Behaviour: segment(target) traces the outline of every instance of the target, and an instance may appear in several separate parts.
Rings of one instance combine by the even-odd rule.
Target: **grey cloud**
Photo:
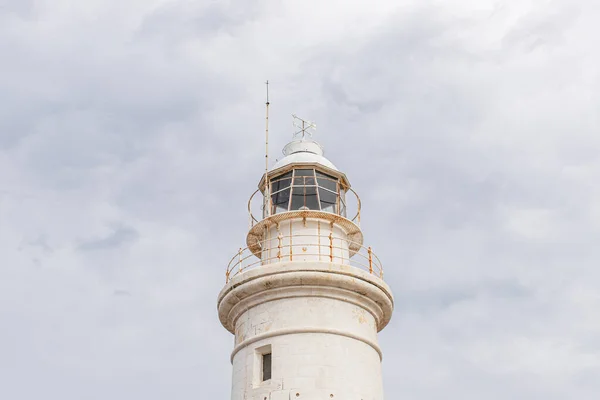
[[[12,15],[15,15],[21,18],[28,18],[32,17],[35,11],[35,0],[2,0],[0,3],[0,21],[2,18],[6,18]]]
[[[243,243],[248,225],[246,203],[264,169],[264,79],[272,81],[271,155],[274,160],[291,133],[288,114],[294,112],[318,123],[317,135],[331,160],[345,172],[363,199],[362,227],[366,241],[383,261],[387,281],[395,292],[399,310],[381,337],[387,398],[528,399],[593,399],[597,393],[597,308],[599,241],[597,148],[598,58],[590,43],[599,13],[587,2],[479,3],[476,10],[462,1],[391,6],[382,2],[362,10],[328,4],[164,2],[91,2],[53,7],[42,1],[26,24],[11,11],[0,16],[0,46],[3,73],[0,77],[0,230],[0,346],[0,369],[8,382],[3,389],[14,400],[37,399],[50,393],[63,399],[98,398],[186,399],[229,396],[231,337],[215,318],[215,299],[224,282],[225,265]],[[386,6],[391,10],[380,15],[373,10]]]
[[[516,48],[523,48],[527,51],[532,51],[541,46],[554,46],[559,45],[564,42],[564,35],[568,28],[572,27],[581,11],[576,1],[574,4],[565,5],[557,3],[551,5],[546,9],[533,13],[521,17],[504,37],[503,42],[507,49]]]
[[[207,38],[213,35],[224,33],[231,35],[235,34],[235,29],[246,23],[257,19],[261,10],[260,3],[256,1],[247,1],[249,2],[227,4],[214,2],[209,4],[196,3],[174,2],[161,6],[144,18],[139,30],[139,36],[165,38],[171,43],[191,38]]]
[[[446,287],[431,287],[426,290],[401,292],[396,298],[399,312],[439,312],[462,302],[475,302],[482,297],[502,299],[521,299],[525,297],[534,295],[531,288],[527,288],[517,282],[505,280],[500,280],[496,281],[479,282],[475,285],[465,285]]]
[[[78,248],[83,251],[107,250],[118,247],[136,240],[139,236],[139,232],[131,227],[120,226],[115,228],[114,228],[112,233],[104,238],[91,240],[85,242],[79,245]]]

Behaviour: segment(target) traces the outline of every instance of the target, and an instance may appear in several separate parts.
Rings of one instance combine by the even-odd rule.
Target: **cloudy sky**
[[[600,7],[595,0],[375,0],[367,1],[41,0],[0,0],[0,398],[14,400],[226,399],[230,393],[232,336],[217,322],[216,303],[228,260],[245,241],[248,221],[245,204],[263,172],[264,80],[271,81],[271,148],[274,159],[291,136],[291,112],[315,121],[327,156],[346,173],[362,198],[365,240],[381,258],[398,303],[393,320],[381,335],[387,399],[581,399],[596,399],[600,389],[600,191],[596,184],[600,178],[600,54],[598,50]]]

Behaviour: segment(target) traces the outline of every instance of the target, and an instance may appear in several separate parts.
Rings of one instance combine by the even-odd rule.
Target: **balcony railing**
[[[352,266],[366,271],[383,279],[383,269],[381,261],[373,252],[371,248],[363,246],[359,243],[346,239],[335,237],[331,234],[328,236],[303,234],[287,236],[282,235],[269,239],[261,241],[262,257],[258,258],[249,248],[241,248],[228,264],[226,275],[226,283],[235,276],[249,270],[276,263],[292,261],[308,262],[315,261],[335,262]],[[300,239],[295,244],[293,239]],[[349,252],[350,247],[355,251]]]

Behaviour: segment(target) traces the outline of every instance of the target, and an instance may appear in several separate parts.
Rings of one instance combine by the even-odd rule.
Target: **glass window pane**
[[[315,178],[311,177],[305,177],[304,180],[305,178],[304,184],[307,185],[315,185]]]
[[[262,381],[266,381],[271,379],[272,375],[272,354],[270,353],[268,354],[264,354],[262,357]]]
[[[293,187],[292,196],[291,210],[298,210],[302,207],[304,207],[304,187]]]
[[[319,188],[319,195],[321,202],[321,210],[326,212],[337,213],[337,194],[322,188]]]
[[[321,188],[319,188],[319,194],[321,202],[329,203],[333,204],[337,203],[337,197],[336,193],[334,193],[325,189]]]
[[[321,210],[327,212],[332,213],[336,213],[336,204],[321,202]]]
[[[294,178],[294,185],[303,186],[304,184],[304,178],[302,177],[298,177],[300,178]]]
[[[306,195],[305,200],[305,207],[306,207],[311,210],[320,210],[318,198],[317,199],[316,191],[314,195]]]
[[[295,177],[304,176],[309,176],[314,177],[314,170],[312,169],[296,169],[295,171],[294,169],[295,175]]]
[[[288,188],[272,195],[272,200],[273,204],[280,205],[284,205],[287,209],[287,205],[289,201],[290,191],[290,189]]]
[[[277,191],[279,191],[279,182],[277,181],[272,181],[271,184],[271,193],[273,193]]]
[[[290,186],[291,182],[291,179],[280,179],[282,180],[273,181],[272,184],[272,192],[276,192],[280,190]]]
[[[275,214],[288,211],[289,199],[290,193],[290,189],[288,188],[272,195],[273,211]]]
[[[277,176],[272,178],[272,180],[289,179],[293,178],[292,177],[292,173],[290,170],[290,172],[280,175]]]
[[[338,179],[334,177],[323,173],[319,171],[316,171],[316,176],[319,178],[328,178],[332,180],[336,180]]]
[[[304,206],[311,210],[320,210],[319,203],[317,196],[317,188],[315,187],[306,187],[305,190],[305,202]]]
[[[319,186],[322,187],[326,188],[335,192],[337,192],[337,180],[332,180],[323,178],[319,178],[318,181]]]

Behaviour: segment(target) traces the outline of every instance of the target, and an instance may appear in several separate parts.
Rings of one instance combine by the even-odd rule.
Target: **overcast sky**
[[[0,398],[10,400],[158,400],[227,399],[230,393],[232,336],[218,323],[215,298],[224,284],[226,263],[244,243],[248,225],[246,204],[264,169],[264,80],[271,80],[271,147],[273,160],[292,135],[291,113],[315,121],[328,158],[346,173],[362,199],[364,240],[380,256],[397,301],[393,320],[381,335],[386,398],[414,400],[597,399],[600,392],[600,129],[600,6],[595,0],[370,0],[236,1],[170,0],[0,0]]]

